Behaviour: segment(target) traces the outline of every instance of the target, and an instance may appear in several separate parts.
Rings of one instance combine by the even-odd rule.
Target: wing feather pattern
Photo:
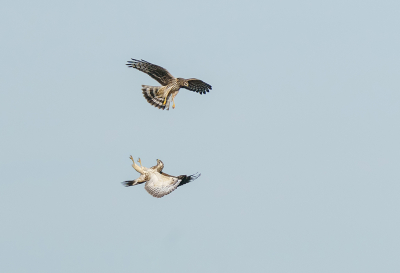
[[[174,78],[166,69],[162,67],[148,62],[144,60],[140,60],[132,59],[132,61],[128,61],[128,64],[125,64],[129,67],[135,68],[147,74],[151,77],[157,81],[162,85],[165,86],[172,82]]]
[[[181,178],[181,182],[179,183],[178,187],[188,183],[195,180],[202,175],[200,174],[202,173],[198,173],[188,176],[184,175],[177,177],[180,178]]]
[[[198,79],[192,78],[191,79],[187,79],[188,83],[188,86],[182,86],[183,88],[196,92],[200,94],[207,94],[205,93],[210,91],[208,90],[212,90],[212,86]]]

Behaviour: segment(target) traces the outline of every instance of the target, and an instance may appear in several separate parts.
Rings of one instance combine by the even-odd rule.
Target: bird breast
[[[176,79],[170,84],[169,84],[168,88],[170,91],[171,92],[178,91],[181,87],[181,86],[178,80]]]

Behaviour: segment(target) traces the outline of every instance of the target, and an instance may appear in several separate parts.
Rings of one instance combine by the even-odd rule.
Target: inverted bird
[[[164,163],[160,160],[157,159],[157,165],[149,168],[142,166],[140,158],[138,160],[140,166],[136,164],[132,156],[129,156],[133,163],[132,166],[136,171],[140,173],[140,177],[134,180],[126,181],[122,182],[123,185],[127,187],[137,185],[146,182],[145,187],[146,191],[150,194],[155,197],[160,198],[172,192],[178,187],[188,183],[198,178],[201,174],[173,176],[167,174],[162,171],[164,167]]]
[[[175,108],[175,104],[174,100],[181,87],[201,94],[205,94],[211,90],[212,86],[198,79],[194,78],[187,79],[174,77],[164,68],[148,62],[144,60],[131,59],[126,65],[129,67],[135,68],[147,74],[158,82],[163,86],[154,86],[142,85],[142,91],[143,95],[149,103],[158,108],[169,110],[170,101],[172,100],[173,104],[172,107]]]

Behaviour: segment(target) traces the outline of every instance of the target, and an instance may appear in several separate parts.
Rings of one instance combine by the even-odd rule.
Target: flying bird
[[[122,182],[123,185],[127,187],[132,186],[146,182],[145,187],[148,193],[155,197],[160,198],[172,192],[178,187],[188,183],[198,178],[201,174],[188,175],[172,176],[162,172],[164,165],[162,161],[157,159],[157,165],[149,168],[142,166],[140,158],[139,159],[140,166],[136,164],[132,156],[129,156],[133,163],[132,166],[136,171],[140,173],[140,177],[134,180],[126,181]]]
[[[130,67],[135,68],[147,74],[158,82],[163,86],[154,86],[142,85],[142,91],[143,95],[149,103],[158,108],[169,110],[170,101],[172,100],[173,104],[172,107],[175,108],[175,104],[174,100],[181,87],[201,94],[205,94],[211,90],[212,86],[198,79],[194,78],[186,79],[173,77],[165,68],[156,65],[143,60],[132,59],[132,61],[128,61],[127,66]]]

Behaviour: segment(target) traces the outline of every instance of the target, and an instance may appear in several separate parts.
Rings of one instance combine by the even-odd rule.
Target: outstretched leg
[[[165,97],[163,105],[165,105],[166,104],[170,94],[170,90],[169,88],[167,92],[165,92]]]
[[[138,157],[138,162],[139,162],[141,167],[143,167],[141,161],[140,157],[139,159]]]
[[[172,105],[173,109],[175,109],[175,104],[174,99],[178,93],[180,91],[176,91],[170,96],[172,96],[173,106]]]
[[[144,171],[141,165],[140,168],[135,162],[132,156],[130,156],[130,158],[132,161],[133,162],[132,167],[138,172],[142,174],[144,173]]]

